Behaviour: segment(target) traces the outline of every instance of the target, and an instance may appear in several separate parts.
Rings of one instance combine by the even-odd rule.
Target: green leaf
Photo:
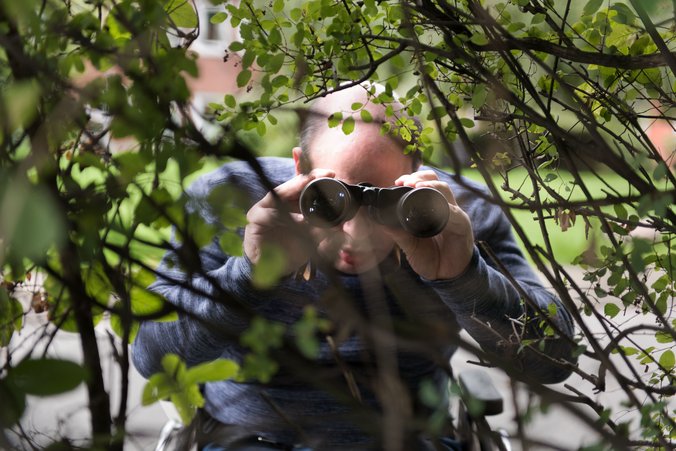
[[[362,121],[366,123],[371,123],[373,120],[371,113],[367,110],[364,109],[360,111],[360,116]]]
[[[622,351],[623,354],[627,356],[635,355],[639,353],[638,349],[637,349],[633,347],[621,347]]]
[[[659,364],[667,371],[671,371],[674,367],[676,363],[674,352],[670,350],[665,350],[662,354],[659,359]]]
[[[415,98],[410,102],[409,109],[412,114],[408,113],[412,116],[416,116],[419,115],[422,111],[422,103],[419,99]]]
[[[442,106],[438,106],[433,108],[430,112],[427,117],[428,120],[438,119],[442,118],[448,114],[448,112],[446,108]]]
[[[17,299],[10,297],[4,287],[0,286],[0,347],[8,346],[15,331],[21,330],[23,322],[23,308],[21,304]]]
[[[655,334],[656,341],[659,343],[670,343],[674,341],[672,336],[669,332],[660,331]]]
[[[595,13],[601,6],[605,0],[591,0],[587,2],[587,3],[584,7],[582,13],[584,15],[590,15]]]
[[[174,405],[180,416],[183,424],[188,425],[191,423],[197,411],[197,407],[200,407],[205,403],[197,387],[189,387],[182,391],[176,392],[170,396],[170,400]]]
[[[659,292],[665,291],[664,290],[669,286],[670,280],[669,275],[665,274],[659,278],[652,284],[652,288]]]
[[[441,407],[447,400],[442,391],[440,391],[437,383],[431,378],[426,378],[421,382],[418,394],[419,399],[427,406],[433,409]]]
[[[279,75],[272,79],[271,84],[274,88],[279,88],[287,85],[289,79],[287,76],[283,75]]]
[[[646,263],[643,256],[651,252],[651,244],[648,240],[642,239],[636,239],[632,240],[632,244],[633,244],[630,256],[630,262],[632,266],[637,272],[642,272],[646,265]]]
[[[176,236],[183,242],[186,242],[188,237],[192,239],[199,248],[211,243],[217,232],[215,225],[204,220],[203,217],[196,213],[190,213],[187,218],[187,223],[184,232],[187,232],[187,236],[182,234]]]
[[[281,31],[280,33],[279,28],[273,28],[270,32],[270,33],[268,37],[269,44],[273,46],[278,46],[281,44],[282,40]]]
[[[224,22],[228,18],[228,14],[225,12],[219,12],[210,17],[210,23],[215,24],[219,24]]]
[[[59,394],[72,390],[82,383],[87,378],[87,372],[83,367],[76,363],[71,361],[48,358],[42,358],[40,359],[25,359],[12,369],[7,376],[13,386],[25,393],[38,396],[46,396]],[[49,378],[44,376],[49,374]]]
[[[275,0],[273,4],[273,10],[275,13],[279,13],[283,11],[285,5],[285,1],[283,0]]]
[[[541,23],[545,21],[546,15],[542,13],[537,13],[535,14],[534,14],[532,19],[531,22],[533,25]]]
[[[605,315],[611,318],[613,318],[621,311],[619,307],[613,303],[606,303],[604,307],[604,311]]]
[[[264,136],[267,128],[264,122],[260,122],[256,123],[256,130],[259,136]]]
[[[211,382],[220,381],[233,378],[239,373],[239,365],[234,361],[226,359],[218,359],[213,361],[197,365],[188,369],[186,373],[184,382],[188,384],[201,384],[207,382]]]
[[[328,116],[328,124],[329,128],[333,128],[337,126],[341,123],[343,116],[341,112],[335,112],[337,113],[333,113]]]
[[[38,262],[45,261],[48,249],[53,246],[59,246],[65,239],[65,219],[56,201],[48,191],[40,186],[33,186],[28,181],[15,178],[9,183],[12,187],[5,191],[0,184],[0,241],[6,249],[8,247],[13,259],[18,260],[25,258]]]
[[[17,82],[4,87],[0,96],[0,106],[4,106],[3,117],[0,121],[0,123],[7,121],[10,129],[17,129],[27,125],[36,117],[38,110],[41,90],[39,84],[33,80],[27,81]]]
[[[290,12],[290,16],[293,21],[296,22],[300,21],[300,20],[302,16],[302,10],[299,8],[293,8]]]
[[[610,17],[612,21],[622,24],[632,25],[636,20],[636,16],[632,10],[626,5],[622,3],[616,3],[609,7],[609,11],[615,11],[615,15]]]
[[[471,128],[474,127],[474,121],[468,118],[460,118],[460,121],[463,127],[467,128]]]
[[[237,104],[237,102],[234,96],[230,94],[226,94],[228,95],[225,95],[224,100],[225,105],[230,108],[235,108]]]
[[[196,12],[192,6],[191,2],[187,0],[168,0],[165,4],[164,9],[177,27],[188,28],[195,28],[198,24],[198,20]]]
[[[483,107],[486,101],[488,93],[486,85],[482,84],[478,84],[480,85],[475,86],[472,98],[472,105],[475,110],[479,110],[482,106]]]
[[[166,212],[168,208],[174,204],[174,200],[166,188],[155,189],[148,195],[144,194],[137,206],[134,213],[135,219],[138,224],[143,224],[148,225],[150,224],[159,218]]]
[[[152,375],[144,387],[141,400],[142,405],[147,406],[152,404],[160,400],[168,399],[172,393],[176,392],[176,386],[172,378],[168,374],[161,372]]]
[[[277,53],[270,58],[265,66],[266,70],[271,73],[278,73],[284,63],[285,59],[285,55],[282,53]]]
[[[260,258],[253,271],[252,282],[255,287],[264,289],[273,287],[285,273],[287,262],[286,256],[280,247],[273,244],[267,244],[262,247]]]
[[[263,383],[269,382],[274,374],[278,371],[279,367],[278,363],[265,354],[248,354],[245,358],[243,367],[243,371],[240,380],[244,380],[244,381],[253,379],[258,380]]]
[[[159,294],[149,290],[145,287],[134,286],[130,291],[131,310],[134,315],[142,316],[149,315],[155,315],[164,309],[166,300]]]
[[[350,116],[343,121],[342,128],[343,133],[347,135],[351,134],[354,130],[355,126],[355,121],[354,117]]]
[[[243,256],[242,237],[238,234],[229,230],[225,230],[219,238],[219,243],[222,250],[227,254],[233,256]]]
[[[352,102],[351,109],[354,111],[361,109],[363,107],[363,103],[357,102],[353,103]]]
[[[507,30],[511,33],[513,33],[524,28],[525,26],[526,25],[522,22],[513,22],[508,25]]]
[[[229,49],[229,50],[234,52],[238,52],[244,49],[244,45],[242,42],[236,41],[234,41],[230,44]]]
[[[165,372],[173,378],[178,380],[182,377],[186,370],[186,365],[178,355],[172,353],[168,353],[162,357],[161,364]]]
[[[191,420],[196,412],[196,408],[203,407],[205,401],[200,391],[200,388],[198,384],[191,384],[185,386],[183,393],[191,408],[192,413],[190,418]],[[189,421],[184,420],[184,424],[189,424]]]
[[[616,204],[612,207],[614,207],[615,214],[621,219],[625,219],[628,217],[628,213],[625,207],[621,204]]]
[[[25,410],[26,406],[26,396],[24,392],[8,384],[8,379],[0,379],[0,407],[0,425],[4,428],[12,426],[19,421]]]
[[[303,317],[293,325],[292,329],[295,335],[295,340],[299,350],[305,357],[312,359],[318,357],[320,350],[320,345],[317,332],[326,332],[330,327],[330,323],[327,319],[319,317],[316,308],[311,305],[305,307]]]
[[[474,33],[471,38],[470,41],[476,45],[481,46],[488,44],[488,39],[485,34],[478,33]]]
[[[121,177],[127,182],[132,180],[140,173],[144,172],[146,167],[149,162],[144,155],[136,152],[125,152],[115,156],[114,161],[119,169]]]
[[[664,161],[660,161],[657,165],[653,173],[653,178],[658,181],[664,179],[669,173],[669,169]]]
[[[240,87],[244,87],[251,80],[252,74],[250,70],[247,69],[240,71],[236,78],[237,86]]]
[[[261,317],[255,317],[251,322],[248,329],[241,335],[240,340],[243,345],[249,347],[255,354],[265,354],[270,349],[279,348],[282,344],[283,338],[286,328],[283,324],[265,319]]]

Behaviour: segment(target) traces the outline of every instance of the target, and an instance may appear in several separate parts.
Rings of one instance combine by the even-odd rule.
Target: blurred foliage
[[[166,354],[162,360],[163,371],[155,374],[149,379],[142,395],[142,404],[147,405],[162,400],[170,400],[176,408],[182,421],[186,425],[190,424],[196,413],[197,409],[204,406],[204,399],[200,391],[200,384],[212,381],[224,380],[234,378],[239,370],[239,366],[232,360],[220,359],[186,368],[185,363],[181,361],[180,357],[174,354]]]
[[[602,424],[598,448],[638,446],[669,449],[676,434],[673,408],[676,325],[674,317],[674,201],[676,197],[673,138],[676,82],[674,3],[664,0],[561,2],[543,0],[475,1],[270,1],[210,2],[223,8],[211,21],[238,28],[240,40],[229,44],[227,56],[238,60],[236,83],[241,90],[211,104],[209,114],[219,133],[207,137],[197,125],[186,78],[198,76],[195,54],[187,50],[197,37],[198,20],[191,3],[183,0],[0,0],[0,343],[5,357],[0,362],[0,424],[15,428],[25,410],[27,394],[42,396],[65,392],[84,382],[89,390],[92,432],[108,448],[122,448],[128,376],[123,370],[120,411],[112,418],[93,327],[105,317],[120,340],[119,361],[128,366],[126,344],[133,338],[139,320],[174,320],[175,308],[147,289],[159,258],[168,248],[173,227],[183,269],[200,272],[199,247],[216,240],[225,251],[241,256],[240,230],[246,220],[238,193],[220,193],[219,228],[189,213],[183,195],[186,186],[205,168],[232,158],[251,160],[258,145],[278,126],[286,134],[307,101],[358,82],[378,81],[386,88],[371,100],[385,104],[396,125],[390,129],[431,161],[463,175],[469,166],[480,175],[513,223],[525,250],[573,314],[578,325],[578,352],[599,363],[594,373],[575,370],[589,386],[541,392],[546,405],[563,398],[592,407],[580,416],[588,425]],[[308,361],[316,355],[316,334],[329,326],[310,309],[294,327],[254,323],[241,341],[252,350],[245,362],[223,362],[189,368],[175,356],[165,356],[162,373],[152,377],[143,396],[146,404],[169,396],[187,422],[203,401],[196,386],[204,381],[234,377],[268,379],[276,370],[275,356],[293,334],[296,348]],[[81,335],[83,365],[31,354],[12,359],[28,307],[17,300],[32,285],[34,312],[48,311],[50,336],[56,328]],[[583,226],[590,245],[576,260],[590,288],[579,284],[557,260],[550,233]],[[613,377],[623,390],[623,408],[638,412],[639,423],[622,422],[621,413],[582,393],[606,390],[606,377]],[[261,286],[274,285],[280,255],[272,250],[254,275]],[[361,105],[353,105],[356,118],[333,116],[328,120],[349,134],[356,120],[371,120]],[[529,213],[540,236],[527,235],[515,218],[514,212]],[[673,134],[660,150],[650,132],[664,126]],[[602,339],[586,325],[585,315],[600,322]],[[640,316],[639,325],[623,327],[629,316]],[[38,375],[59,375],[41,386]],[[608,172],[621,182],[607,183]],[[650,336],[648,346],[635,337]]]

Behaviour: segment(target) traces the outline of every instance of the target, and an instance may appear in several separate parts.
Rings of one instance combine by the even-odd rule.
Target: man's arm
[[[150,286],[151,290],[161,295],[178,310],[178,321],[166,322],[142,321],[133,346],[134,364],[142,375],[147,376],[161,369],[160,363],[163,355],[170,352],[180,355],[189,365],[211,360],[220,356],[224,346],[247,327],[249,312],[254,311],[262,301],[254,295],[250,287],[251,273],[251,263],[244,257],[226,256],[215,243],[200,252],[202,273],[186,274],[176,260],[176,253],[168,252],[158,269],[157,281]]]
[[[487,201],[477,194],[454,182],[449,175],[439,171],[422,171],[402,178],[399,183],[414,187],[429,186],[438,189],[447,196],[451,210],[451,217],[446,228],[439,236],[423,240],[397,233],[396,238],[412,267],[454,313],[460,325],[487,351],[496,355],[498,361],[511,364],[519,377],[526,379],[531,378],[544,383],[554,383],[566,378],[571,371],[553,361],[560,358],[571,362],[573,327],[571,318],[557,297],[545,289],[522,254],[513,236],[510,224],[498,206]],[[540,339],[543,344],[542,353],[521,346],[532,339],[536,348]],[[545,331],[550,323],[555,336],[545,338]],[[538,312],[544,313],[545,317],[537,316]],[[485,245],[491,252],[482,250]]]
[[[312,250],[308,246],[312,241],[300,232],[302,219],[298,211],[298,198],[304,186],[315,177],[330,176],[333,172],[318,170],[306,175],[298,175],[277,185],[274,192],[265,192],[251,171],[234,175],[236,166],[228,165],[228,170],[215,179],[202,179],[191,187],[188,209],[195,214],[200,214],[206,222],[218,225],[218,218],[213,217],[207,200],[215,185],[234,185],[246,188],[252,204],[247,213],[247,224],[244,232],[242,257],[229,256],[222,251],[216,237],[211,245],[199,251],[200,264],[189,274],[179,256],[185,254],[177,243],[173,252],[166,254],[159,268],[157,281],[149,288],[161,295],[179,311],[180,320],[174,323],[143,322],[134,344],[134,363],[142,374],[147,375],[159,370],[162,356],[168,352],[179,354],[189,365],[220,357],[225,347],[237,342],[240,334],[248,327],[249,321],[256,314],[264,315],[275,307],[276,302],[284,293],[260,290],[252,285],[252,268],[260,259],[266,245],[276,245],[286,258],[286,273],[289,274],[308,259]],[[272,171],[279,166],[277,177],[283,176],[288,166],[268,164],[266,168]]]
[[[544,383],[558,382],[567,378],[571,371],[553,361],[560,359],[573,363],[572,353],[573,321],[558,297],[544,287],[517,245],[509,222],[498,206],[487,201],[474,193],[464,193],[462,202],[472,221],[475,237],[477,244],[471,262],[464,273],[452,280],[432,283],[444,301],[455,313],[459,322],[483,348],[496,354],[502,359],[514,362],[514,370],[524,379],[531,379]],[[522,347],[526,340],[533,340],[533,347],[539,351]],[[554,336],[545,337],[545,330],[550,326]]]
[[[160,370],[162,357],[168,353],[178,354],[189,364],[195,364],[219,357],[227,343],[247,326],[247,312],[256,309],[262,302],[251,289],[252,264],[245,256],[238,257],[225,254],[221,248],[217,236],[211,244],[199,250],[199,261],[189,265],[178,256],[188,254],[174,237],[169,244],[174,248],[167,252],[157,270],[157,279],[149,288],[161,295],[178,311],[179,320],[171,322],[142,321],[133,346],[133,357],[135,366],[145,377]],[[199,179],[188,190],[186,207],[189,213],[201,216],[202,220],[218,226],[218,220],[210,209],[208,199],[215,186],[243,186],[242,179],[248,179],[247,193],[253,203],[265,193],[263,189],[251,183],[257,181],[242,163],[227,165]],[[192,266],[192,274],[185,269]]]
[[[511,275],[527,298],[522,297],[509,278],[487,263],[488,259],[477,249],[467,270],[455,279],[429,282],[444,302],[454,313],[459,323],[485,350],[495,354],[501,362],[510,365],[521,379],[531,379],[544,383],[555,383],[566,379],[571,371],[556,363],[555,360],[562,359],[571,363],[573,327],[571,318],[559,299],[538,283],[534,278]],[[551,320],[555,336],[545,338],[544,331]],[[513,260],[506,270],[524,274],[524,268],[516,267]],[[521,346],[527,341],[534,340],[531,345],[540,351]],[[549,315],[550,310],[556,312],[554,316]],[[538,316],[538,311],[543,313],[544,317]]]

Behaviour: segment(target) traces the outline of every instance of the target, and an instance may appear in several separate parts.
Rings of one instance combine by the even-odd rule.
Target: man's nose
[[[361,207],[354,217],[342,224],[342,231],[354,239],[358,239],[368,237],[372,230],[372,221],[369,217],[364,207]]]

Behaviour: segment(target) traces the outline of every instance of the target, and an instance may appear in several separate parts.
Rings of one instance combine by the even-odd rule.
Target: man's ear
[[[302,149],[299,147],[294,147],[292,150],[292,154],[294,162],[295,167],[296,175],[298,175],[302,173],[301,167],[302,153]]]

